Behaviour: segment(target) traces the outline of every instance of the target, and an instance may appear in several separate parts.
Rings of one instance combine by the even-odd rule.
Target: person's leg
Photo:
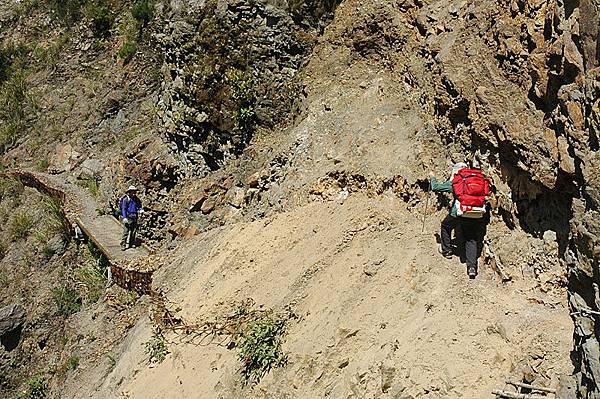
[[[133,247],[137,246],[136,237],[138,226],[137,220],[133,220],[131,226],[131,232],[130,236],[129,247]]]
[[[125,223],[123,228],[123,232],[120,244],[122,249],[126,249],[128,243],[128,239],[130,234],[130,230],[128,226],[128,223]]]
[[[473,235],[469,235],[469,237],[465,239],[465,254],[468,274],[470,275],[477,272],[477,245],[478,247],[477,241]]]
[[[457,218],[452,216],[449,213],[441,223],[441,229],[440,233],[442,254],[447,255],[451,255],[453,251],[452,252],[451,240],[452,232],[456,227],[458,222]]]
[[[474,278],[477,273],[477,262],[480,252],[480,247],[483,236],[483,230],[484,226],[482,220],[478,219],[470,219],[463,222],[463,231],[465,235],[465,254],[467,267],[467,271],[470,277]]]

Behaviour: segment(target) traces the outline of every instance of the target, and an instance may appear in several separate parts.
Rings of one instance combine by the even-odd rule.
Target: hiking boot
[[[467,272],[470,279],[475,279],[476,275],[477,275],[477,271],[475,267],[474,266],[470,266],[469,268],[468,266]]]
[[[443,251],[442,247],[440,243],[438,246],[438,252],[447,259],[451,259],[453,255],[453,252],[450,250]]]

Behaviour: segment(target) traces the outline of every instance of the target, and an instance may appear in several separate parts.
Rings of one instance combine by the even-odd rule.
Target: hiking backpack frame
[[[465,168],[458,171],[452,180],[452,188],[458,202],[457,207],[457,215],[465,217],[478,218],[482,217],[486,211],[485,204],[486,198],[490,192],[490,186],[489,179],[480,170],[474,169],[469,169]]]

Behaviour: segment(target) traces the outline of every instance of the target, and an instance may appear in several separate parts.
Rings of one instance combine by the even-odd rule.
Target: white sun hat
[[[460,170],[468,167],[466,163],[462,162],[459,162],[453,165],[452,170],[451,177],[454,177]]]

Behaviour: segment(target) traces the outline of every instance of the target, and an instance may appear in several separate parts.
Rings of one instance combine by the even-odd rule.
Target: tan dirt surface
[[[144,319],[130,333],[121,349],[124,354],[103,381],[97,393],[81,389],[73,398],[314,398],[318,397],[411,398],[491,398],[491,389],[502,388],[507,377],[521,379],[530,367],[548,379],[538,378],[537,384],[556,385],[559,374],[570,372],[571,324],[562,295],[546,294],[544,299],[553,306],[536,303],[525,279],[504,283],[486,266],[476,280],[469,280],[458,259],[446,260],[437,253],[434,234],[442,213],[428,217],[425,234],[421,234],[417,216],[408,212],[395,197],[367,198],[359,194],[341,202],[317,202],[268,219],[209,231],[188,242],[155,276],[157,283],[185,321],[208,320],[224,311],[228,304],[251,297],[257,304],[280,311],[289,305],[300,319],[290,321],[284,349],[289,353],[289,365],[274,371],[255,387],[241,387],[236,352],[213,344],[202,346],[179,344],[177,335],[167,332],[170,353],[163,363],[149,367],[142,346],[151,336],[151,325]]]

